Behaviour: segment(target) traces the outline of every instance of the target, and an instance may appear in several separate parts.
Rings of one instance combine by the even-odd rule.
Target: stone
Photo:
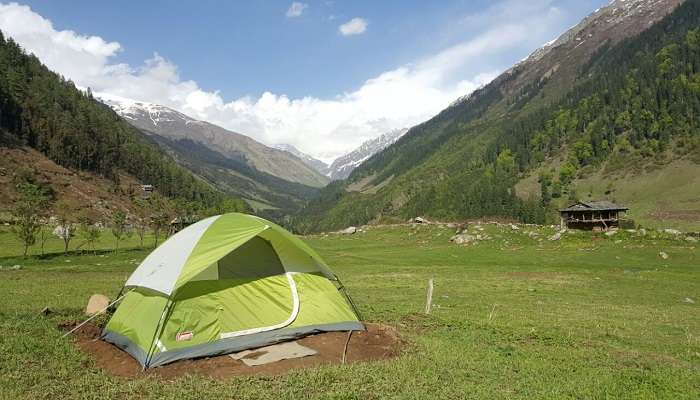
[[[681,231],[674,229],[672,229],[668,228],[670,229],[665,229],[664,232],[670,234],[676,235],[680,235],[681,233]]]
[[[548,240],[553,241],[557,241],[561,239],[561,234],[562,233],[558,232],[548,238]]]
[[[642,228],[640,229],[639,229],[638,233],[642,236],[646,236],[647,232],[646,229]]]
[[[612,236],[613,236],[618,233],[617,232],[616,230],[612,230],[605,232],[605,235],[609,237]]]
[[[416,217],[411,220],[415,223],[420,224],[427,223],[430,222],[426,219],[422,217]]]
[[[696,302],[692,299],[687,297],[684,300],[684,302],[689,304],[693,304]]]
[[[698,239],[694,237],[690,236],[688,236],[684,239],[688,242],[694,243],[698,242]]]
[[[108,306],[110,302],[109,298],[101,294],[93,294],[90,298],[86,307],[85,312],[86,316],[92,316],[99,313],[103,313]]]
[[[665,252],[661,251],[663,252],[659,252],[659,256],[663,259],[664,259],[664,260],[669,258],[669,255]]]
[[[510,224],[511,231],[512,230],[518,230],[520,229],[517,225],[513,224]]]
[[[351,226],[339,232],[342,234],[354,234],[357,232],[357,228],[353,226]]]
[[[476,237],[466,234],[460,234],[453,236],[450,240],[450,241],[455,243],[456,244],[467,244],[476,240]]]

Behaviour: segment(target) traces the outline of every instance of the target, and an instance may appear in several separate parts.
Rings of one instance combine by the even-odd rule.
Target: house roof
[[[600,201],[579,201],[567,207],[559,210],[560,212],[581,211],[625,211],[629,209],[628,207],[616,204],[606,200]]]

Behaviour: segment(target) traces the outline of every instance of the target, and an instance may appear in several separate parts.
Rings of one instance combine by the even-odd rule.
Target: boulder
[[[357,228],[353,226],[351,226],[339,232],[342,234],[354,234],[357,232]]]
[[[548,240],[552,241],[556,241],[560,240],[562,235],[561,232],[558,232],[548,238]]]
[[[90,298],[86,307],[85,312],[86,316],[91,316],[96,314],[101,313],[107,308],[110,302],[109,298],[103,295],[99,294],[93,294]]]
[[[467,244],[472,242],[476,240],[474,236],[466,234],[461,234],[453,236],[450,240],[450,241],[455,243],[456,244]]]

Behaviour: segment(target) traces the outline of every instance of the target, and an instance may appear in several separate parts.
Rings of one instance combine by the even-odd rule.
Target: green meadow
[[[328,234],[304,238],[326,259],[348,288],[364,319],[395,326],[407,343],[399,358],[376,362],[329,366],[295,371],[281,376],[240,377],[218,380],[189,376],[168,382],[152,375],[133,380],[111,377],[73,345],[71,338],[61,339],[58,322],[82,319],[82,311],[91,293],[101,293],[114,297],[132,270],[148,253],[134,236],[122,244],[120,252],[114,253],[112,238],[105,234],[93,253],[75,249],[64,256],[61,242],[53,238],[42,257],[34,246],[28,259],[20,256],[22,248],[7,229],[0,231],[0,394],[1,399],[229,399],[288,399],[311,398],[354,399],[505,399],[698,399],[700,390],[700,244],[684,236],[657,232],[619,232],[612,236],[587,232],[569,232],[556,241],[548,240],[555,228],[520,226],[516,231],[507,225],[473,223],[469,230],[488,239],[461,246],[449,241],[455,230],[439,225],[373,227],[353,235]],[[433,307],[429,316],[424,314],[427,280],[434,279]],[[54,313],[41,317],[42,308],[49,307]]]

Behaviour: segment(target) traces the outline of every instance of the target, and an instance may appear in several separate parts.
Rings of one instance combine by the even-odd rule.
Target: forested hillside
[[[402,219],[418,215],[447,219],[458,219],[497,216],[516,218],[526,222],[543,222],[553,219],[557,205],[581,195],[575,183],[601,171],[609,175],[617,171],[628,177],[681,160],[696,169],[700,158],[700,1],[689,0],[659,22],[665,12],[673,9],[669,2],[639,1],[633,2],[614,2],[574,29],[570,39],[544,56],[535,54],[467,98],[457,102],[429,121],[412,129],[397,143],[371,158],[353,173],[347,181],[330,185],[318,200],[309,204],[296,223],[300,230],[330,229],[384,219]],[[621,20],[612,19],[620,6],[638,2],[649,7],[649,14],[633,14]],[[532,179],[537,176],[537,191],[515,191],[520,180]],[[673,206],[693,208],[700,205],[697,192],[695,203]],[[314,215],[323,215],[309,224]],[[661,199],[673,204],[674,198]]]
[[[303,160],[289,152],[269,147],[249,137],[191,117],[171,108],[156,104],[132,100],[112,95],[101,94],[95,97],[108,105],[127,122],[141,132],[150,140],[156,143],[177,163],[223,193],[243,198],[256,213],[278,220],[300,208],[306,201],[314,197],[321,186],[328,182],[327,178],[306,164]]]
[[[8,147],[17,146],[28,146],[38,150],[56,163],[67,168],[95,173],[113,182],[115,188],[119,187],[120,173],[126,173],[145,183],[154,185],[163,195],[197,203],[202,206],[212,206],[223,201],[225,197],[177,165],[137,130],[125,122],[108,107],[94,99],[89,91],[85,93],[77,89],[73,83],[47,69],[35,56],[26,54],[15,42],[0,35],[0,145]],[[242,201],[228,199],[227,205],[237,204],[236,208],[243,210],[247,207]]]

